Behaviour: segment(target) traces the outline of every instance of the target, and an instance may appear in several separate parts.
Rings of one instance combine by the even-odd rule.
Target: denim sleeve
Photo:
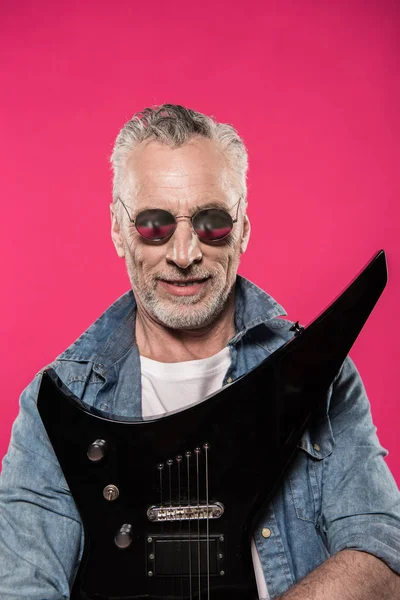
[[[74,502],[68,490],[62,484],[63,479],[62,472],[48,438],[38,412],[36,403],[41,377],[37,376],[21,395],[19,414],[13,426],[10,445],[3,462],[3,468],[0,478],[0,598],[10,600],[55,600],[68,599],[70,590],[78,565],[82,544],[82,528],[80,518]]]
[[[367,552],[381,559],[395,572],[400,573],[400,493],[384,459],[387,453],[380,445],[371,417],[370,406],[363,384],[356,368],[350,358],[347,358],[333,387],[329,414],[335,443],[332,454],[324,460],[322,496],[322,522],[329,552],[333,554],[344,549],[353,549]]]

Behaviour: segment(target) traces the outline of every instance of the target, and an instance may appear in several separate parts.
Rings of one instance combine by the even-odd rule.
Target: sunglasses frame
[[[237,205],[236,215],[234,220],[228,211],[220,208],[206,208],[198,210],[193,216],[185,215],[179,215],[175,217],[170,211],[165,210],[165,212],[169,213],[175,220],[175,226],[172,232],[167,237],[153,240],[142,235],[137,228],[136,223],[137,218],[141,213],[151,209],[145,209],[137,214],[135,219],[131,218],[128,208],[119,196],[117,198],[121,203],[125,210],[131,223],[135,226],[136,230],[143,240],[144,239],[149,242],[160,242],[168,240],[175,233],[177,225],[177,219],[182,218],[186,218],[190,219],[191,225],[194,232],[203,243],[208,243],[219,242],[226,238],[231,233],[233,226],[238,220],[238,214],[240,203],[242,196],[240,196],[236,203],[232,206],[230,210]],[[193,225],[193,219],[200,213],[208,210],[219,210],[226,213],[232,219],[232,226],[229,232],[222,237],[214,240],[203,240],[196,231]],[[165,209],[153,209],[156,210],[163,210]]]

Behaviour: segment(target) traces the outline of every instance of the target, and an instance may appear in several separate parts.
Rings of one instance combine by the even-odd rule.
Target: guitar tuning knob
[[[96,439],[89,447],[87,453],[89,460],[93,462],[97,462],[101,461],[104,457],[107,449],[107,445],[106,441],[101,439]]]
[[[121,549],[126,549],[131,544],[132,540],[132,526],[129,524],[123,524],[115,536],[114,541],[117,547]]]

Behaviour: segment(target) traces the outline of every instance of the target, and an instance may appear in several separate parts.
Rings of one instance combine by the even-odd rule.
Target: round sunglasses
[[[177,219],[182,218],[186,218],[190,219],[193,230],[202,241],[207,242],[221,241],[228,236],[238,219],[238,213],[241,197],[232,208],[237,204],[237,210],[234,220],[229,213],[222,209],[214,208],[202,209],[192,216],[181,215],[176,217],[168,211],[156,208],[152,209],[146,209],[138,213],[135,219],[131,218],[127,207],[119,196],[118,199],[126,210],[130,222],[135,225],[136,229],[141,236],[147,240],[152,241],[162,241],[166,240],[173,235],[177,226]]]

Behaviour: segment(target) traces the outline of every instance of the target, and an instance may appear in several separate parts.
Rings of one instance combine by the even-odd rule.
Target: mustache
[[[177,269],[172,269],[167,272],[163,273],[160,272],[153,275],[153,280],[174,281],[180,281],[184,282],[188,280],[194,280],[192,279],[200,280],[207,279],[214,276],[215,274],[212,269],[205,270],[200,268],[190,267],[183,272]]]

